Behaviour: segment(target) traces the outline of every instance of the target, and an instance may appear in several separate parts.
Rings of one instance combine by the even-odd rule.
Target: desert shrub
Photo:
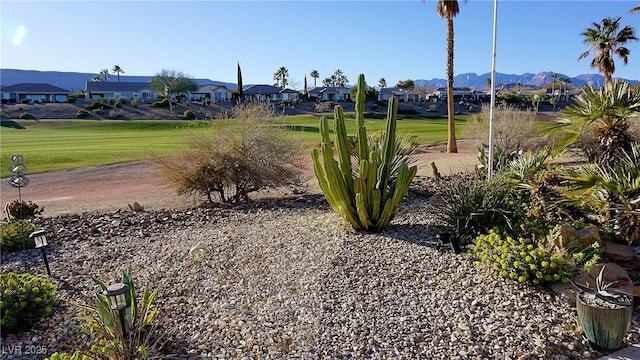
[[[33,99],[33,104],[40,104],[40,100],[36,100],[38,99],[34,100]],[[43,103],[44,105],[44,102]]]
[[[98,115],[100,115],[104,113],[104,110],[102,108],[99,108],[92,110],[92,113]]]
[[[111,307],[111,302],[108,296],[104,294],[108,286],[97,278],[92,277],[95,283],[100,287],[101,291],[97,293],[95,306],[87,305],[80,305],[84,312],[82,327],[89,336],[90,349],[85,350],[98,358],[117,359],[115,360],[161,358],[161,348],[164,344],[166,335],[159,326],[157,317],[158,309],[154,304],[159,289],[152,290],[147,286],[143,287],[142,296],[137,293],[130,269],[122,272],[121,282],[129,288],[125,294],[126,298],[126,306],[124,310],[124,330],[119,317]]]
[[[35,119],[35,117],[34,115],[30,113],[25,111],[25,112],[20,113],[19,118],[24,120]]]
[[[483,263],[490,265],[498,270],[501,275],[520,282],[538,285],[555,282],[561,282],[566,283],[575,275],[578,268],[582,269],[592,267],[600,258],[600,248],[597,242],[577,252],[558,251],[552,247],[537,243],[531,239],[527,239],[522,237],[516,238],[506,235],[501,235],[499,231],[492,229],[486,234],[478,235],[471,247],[474,255]]]
[[[290,184],[298,184],[300,180],[300,171],[298,167],[299,150],[297,145],[288,138],[281,128],[271,125],[275,115],[273,107],[266,103],[255,101],[235,105],[229,114],[232,119],[214,121],[211,135],[195,133],[188,139],[187,149],[174,157],[165,157],[155,156],[154,161],[159,164],[165,176],[176,188],[179,194],[205,195],[209,202],[213,202],[216,195],[221,202],[234,203],[249,201],[249,194],[265,188],[273,188]]]
[[[91,116],[91,113],[88,111],[84,109],[79,109],[76,113],[76,117],[81,118],[85,118]]]
[[[495,177],[489,181],[482,179],[470,177],[471,178],[460,177],[458,182],[451,183],[451,187],[444,189],[442,197],[436,207],[436,211],[450,232],[458,238],[461,246],[466,246],[479,234],[486,233],[492,228],[497,228],[502,231],[512,234],[516,231],[515,226],[523,215],[523,211],[518,201],[518,190],[503,178]]]
[[[493,124],[494,138],[494,145],[499,148],[508,153],[516,151],[520,149],[529,150],[536,150],[545,146],[545,142],[536,124],[536,113],[533,111],[527,111],[519,110],[514,107],[507,107],[505,108],[496,108],[494,112],[494,120]],[[489,106],[483,106],[480,113],[470,117],[468,121],[461,126],[462,138],[474,139],[483,144],[488,144],[489,122]]]
[[[113,109],[109,111],[108,116],[109,119],[119,119],[121,116],[120,112],[118,110],[114,109]]]
[[[0,303],[0,325],[2,326],[3,334],[29,329],[33,323],[41,317],[51,315],[53,306],[57,304],[55,299],[56,293],[55,287],[48,280],[27,274],[18,274],[11,272],[0,272],[0,287],[2,290],[2,300]]]
[[[138,99],[136,98],[132,98],[134,99],[131,99],[130,103],[132,107],[137,107],[138,101]]]
[[[3,222],[0,224],[1,232],[0,245],[3,251],[16,251],[24,249],[22,248],[30,249],[35,247],[34,240],[29,238],[30,234],[38,228],[27,220],[19,220],[17,221],[13,221]]]
[[[333,103],[330,101],[326,101],[324,102],[320,102],[316,104],[315,104],[314,108],[316,112],[323,113],[330,112],[333,108]]]
[[[104,106],[103,105],[100,101],[96,100],[93,100],[90,104],[86,104],[83,108],[87,110],[93,110],[100,109]]]
[[[76,103],[77,101],[77,97],[75,95],[71,94],[72,95],[68,95],[67,98],[66,102],[69,103]]]
[[[162,99],[151,103],[151,106],[158,108],[168,108],[169,106],[169,100],[168,98],[164,98]]]
[[[30,104],[30,100],[26,99],[22,99],[20,103],[23,104]]]
[[[39,215],[44,211],[44,208],[31,201],[27,202],[16,200],[6,205],[5,210],[9,218],[18,219],[24,219]]]
[[[196,118],[196,113],[192,110],[188,109],[190,110],[185,110],[183,113],[182,118],[189,120],[197,119]]]

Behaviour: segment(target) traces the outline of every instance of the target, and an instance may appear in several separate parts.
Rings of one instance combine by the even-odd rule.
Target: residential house
[[[1,86],[0,90],[2,102],[19,103],[25,100],[31,102],[35,101],[42,102],[66,102],[70,91],[45,83],[20,83],[15,85]]]
[[[401,102],[408,101],[409,98],[408,93],[406,90],[400,89],[393,87],[395,88],[383,88],[379,91],[378,96],[378,101],[388,101],[391,97],[395,97],[397,100]]]
[[[85,99],[95,99],[116,98],[137,99],[144,102],[149,101],[155,101],[158,97],[156,93],[152,88],[149,82],[87,82],[85,86]]]
[[[232,96],[232,91],[223,85],[205,84],[203,85],[199,85],[197,90],[191,93],[190,94],[190,100],[198,100],[200,101],[208,97],[212,101],[226,101],[231,100]]]
[[[349,88],[345,87],[314,87],[308,91],[309,98],[314,98],[320,101],[346,101],[350,99]]]
[[[453,89],[454,101],[478,101],[483,99],[486,94],[482,91],[472,89],[464,88],[458,88],[454,87]],[[442,87],[435,90],[431,95],[440,101],[445,101],[447,97],[447,87]]]
[[[270,101],[274,102],[285,101],[292,101],[297,99],[299,95],[297,91],[290,89],[283,89],[279,87],[270,85],[254,85],[243,89],[243,92],[246,98],[259,100],[262,101]]]

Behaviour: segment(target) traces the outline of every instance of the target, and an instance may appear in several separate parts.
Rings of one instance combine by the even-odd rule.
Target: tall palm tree
[[[313,70],[310,72],[310,76],[314,79],[314,87],[316,87],[316,81],[319,77],[320,75],[318,71],[317,70]]]
[[[123,74],[125,73],[123,69],[118,65],[114,65],[111,71],[117,75],[117,79],[119,83],[120,81],[120,76],[121,72]]]
[[[109,69],[105,69],[107,68],[100,70],[100,75],[102,75],[103,79],[105,82],[109,80],[109,76],[110,74]]]
[[[448,120],[448,130],[447,153],[457,153],[457,146],[455,134],[455,114],[453,90],[454,82],[454,18],[459,12],[459,5],[457,0],[438,0],[438,3],[436,7],[436,12],[441,18],[445,18],[447,22],[447,98]]]
[[[588,56],[591,52],[594,56],[591,62],[590,66],[597,69],[605,77],[605,83],[611,82],[613,73],[615,72],[614,54],[623,60],[625,66],[628,62],[628,57],[631,51],[623,45],[630,41],[638,40],[634,33],[634,28],[630,26],[626,26],[619,31],[621,17],[613,18],[608,17],[603,19],[600,24],[594,22],[591,27],[581,33],[584,38],[583,43],[587,45],[589,49],[578,56],[578,61]]]
[[[287,79],[289,75],[288,73],[288,69],[286,67],[282,66],[275,72],[273,78],[276,82],[275,85],[278,86],[282,87],[284,89],[288,83]]]
[[[632,8],[629,10],[630,15],[631,14],[633,14],[637,12],[640,12],[640,6],[637,6]]]

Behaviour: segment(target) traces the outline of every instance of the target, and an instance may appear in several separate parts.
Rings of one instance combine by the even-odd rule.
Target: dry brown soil
[[[43,216],[51,216],[87,212],[110,212],[119,209],[129,210],[128,204],[137,202],[147,210],[174,209],[197,206],[202,199],[185,198],[177,195],[174,189],[158,174],[154,163],[147,161],[141,161],[29,175],[30,184],[19,191],[23,201],[32,201],[44,208]],[[461,143],[457,154],[445,154],[438,147],[425,149],[417,157],[418,175],[430,176],[432,172],[430,162],[435,162],[440,172],[446,174],[472,169],[477,162],[475,147]],[[10,187],[4,178],[0,187],[2,205],[18,199],[18,189]],[[305,172],[307,192],[320,192],[313,174],[310,161],[302,165]],[[292,189],[288,188],[258,194],[258,197],[286,195],[291,194]]]

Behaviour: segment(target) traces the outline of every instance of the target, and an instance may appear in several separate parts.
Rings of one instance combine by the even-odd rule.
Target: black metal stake
[[[120,321],[123,337],[123,341],[126,341],[127,336],[127,332],[125,326],[124,309],[118,309]]]
[[[45,264],[48,276],[51,276],[51,274],[49,266],[48,261],[45,250],[45,248],[44,246],[40,248],[42,252],[42,254]]]

